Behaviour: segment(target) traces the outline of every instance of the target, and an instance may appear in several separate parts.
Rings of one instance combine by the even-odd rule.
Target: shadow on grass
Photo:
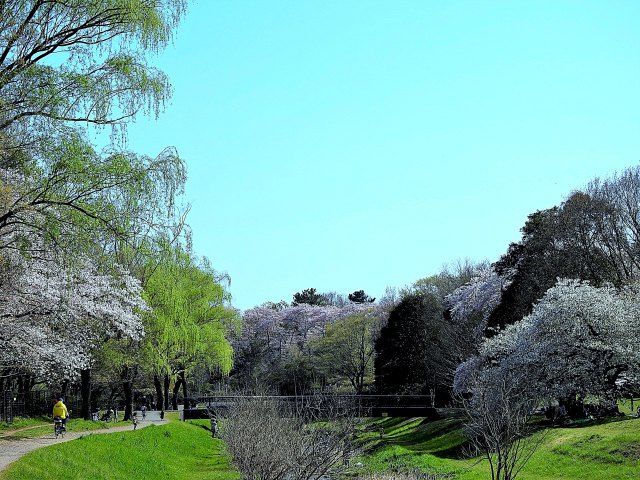
[[[391,446],[401,446],[417,454],[430,454],[440,458],[459,459],[463,457],[463,450],[466,445],[467,441],[462,432],[462,419],[456,418],[433,420],[429,420],[425,418],[390,418],[380,421],[375,421],[367,431],[372,432],[384,427],[384,434],[375,441],[371,441],[366,449],[372,453]]]
[[[533,417],[531,422],[535,431],[547,428],[553,429],[556,428],[562,428],[577,429],[627,421],[636,419],[636,416],[621,415],[619,416],[600,417],[592,418],[580,418],[576,419],[568,418],[561,422],[554,422],[546,417],[540,416]]]
[[[201,428],[210,433],[211,433],[211,427],[202,423],[199,423],[191,421],[187,421],[186,423],[192,425],[196,427]]]

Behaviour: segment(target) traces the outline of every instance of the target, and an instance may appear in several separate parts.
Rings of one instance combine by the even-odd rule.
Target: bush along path
[[[11,432],[4,433],[0,440],[0,471],[4,470],[12,463],[20,458],[27,453],[40,448],[59,443],[74,440],[87,435],[113,433],[133,430],[133,425],[129,423],[102,429],[89,430],[73,432],[74,431],[68,431],[63,438],[56,439],[53,432],[53,424],[51,422],[49,432],[45,435],[32,438],[16,438],[10,435],[14,433],[27,429],[22,429]],[[143,428],[150,425],[161,425],[167,423],[165,420],[161,420],[157,412],[148,412],[144,422],[139,415],[137,429]],[[28,429],[39,428],[33,427]]]

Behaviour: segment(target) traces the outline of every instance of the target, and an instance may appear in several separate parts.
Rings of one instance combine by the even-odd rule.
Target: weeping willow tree
[[[175,240],[183,233],[187,209],[175,209],[174,196],[179,195],[186,176],[184,165],[173,148],[164,149],[155,159],[135,155],[123,149],[127,123],[139,115],[159,116],[172,93],[168,76],[149,62],[150,55],[159,52],[170,43],[187,7],[188,0],[0,0],[0,258],[4,247],[19,248],[22,253],[33,255],[54,249],[70,253],[72,258],[81,253],[97,261],[103,269],[110,270],[114,260],[144,283],[149,273],[147,267],[157,252],[156,238],[171,237]],[[111,338],[97,354],[113,371],[117,371],[125,386],[125,397],[131,397],[131,384],[138,364],[135,352],[137,345],[127,345],[123,339]],[[112,126],[113,145],[101,155],[87,142],[86,129],[90,126]],[[90,395],[90,369],[81,370],[84,415],[88,419]]]
[[[9,0],[0,2],[0,118],[0,131],[11,128],[14,134],[22,133],[20,141],[30,143],[39,132],[51,134],[56,126],[73,123],[122,126],[139,112],[158,115],[170,94],[170,84],[165,74],[147,63],[145,53],[159,51],[171,41],[175,29],[185,12],[187,0],[69,0],[65,1],[39,0]]]
[[[228,278],[217,274],[206,259],[199,259],[178,245],[168,251],[146,283],[145,298],[150,309],[145,318],[145,335],[144,346],[145,362],[153,372],[159,408],[167,408],[169,403],[169,388],[173,381],[173,409],[177,408],[177,395],[181,387],[184,398],[188,398],[188,386],[187,377],[194,369],[203,367],[212,372],[228,375],[232,366],[233,351],[226,334],[238,324],[238,313],[229,305],[230,295],[226,289]]]

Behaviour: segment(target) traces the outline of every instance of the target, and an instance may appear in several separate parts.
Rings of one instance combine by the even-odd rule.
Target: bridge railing
[[[236,403],[244,401],[274,401],[283,408],[298,415],[325,416],[338,416],[347,414],[359,416],[383,416],[387,414],[393,416],[427,416],[432,414],[433,406],[433,399],[431,395],[332,395],[321,394],[317,395],[279,396],[214,395],[204,395],[194,398],[198,403],[203,404],[211,410],[222,413],[230,408]]]

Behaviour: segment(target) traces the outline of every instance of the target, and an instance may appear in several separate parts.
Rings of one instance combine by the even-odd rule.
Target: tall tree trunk
[[[81,408],[81,415],[84,420],[91,420],[91,369],[84,369],[80,371],[81,377],[81,397],[82,401]]]
[[[110,393],[108,403],[108,407],[113,407],[114,409],[114,411],[116,406],[115,403],[115,399],[117,390],[117,386],[113,387],[110,387]]]
[[[65,379],[62,383],[59,397],[60,396],[66,399],[67,394],[68,390],[69,381]]]
[[[125,400],[124,420],[126,421],[131,419],[132,415],[133,407],[132,382],[130,380],[124,380],[123,385]]]
[[[175,383],[173,390],[172,402],[172,406],[173,410],[177,410],[178,408],[178,393],[180,389],[180,386],[182,382],[182,378],[178,377]]]
[[[162,390],[162,386],[160,380],[157,375],[154,375],[153,380],[154,378],[154,385],[155,387],[157,400],[156,407],[157,410],[164,410],[163,394]]]
[[[32,375],[27,375],[25,379],[25,388],[24,397],[25,411],[30,414],[32,411],[31,390],[35,382],[35,377],[31,376]]]
[[[169,376],[165,373],[164,380],[164,408],[167,409],[169,408],[169,397],[170,381]]]
[[[125,404],[124,417],[124,421],[131,420],[133,399],[132,390],[132,382],[130,378],[129,372],[129,368],[125,367],[121,375],[123,383],[124,399]]]
[[[180,377],[182,382],[182,386],[184,401],[185,408],[189,408],[187,407],[188,401],[188,393],[187,389],[188,389],[185,376],[185,372],[183,369],[180,374]]]
[[[100,409],[103,405],[98,405],[98,399],[101,399],[103,390],[102,386],[91,390],[90,395],[90,413],[95,412]]]

